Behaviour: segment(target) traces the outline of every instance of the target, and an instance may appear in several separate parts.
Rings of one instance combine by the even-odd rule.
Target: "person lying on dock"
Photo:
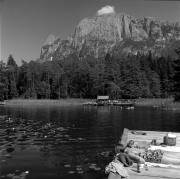
[[[121,144],[117,144],[115,147],[115,157],[113,158],[115,158],[121,162],[124,166],[124,167],[128,167],[132,165],[133,163],[133,159],[132,161],[127,153],[125,153],[125,147]]]
[[[147,163],[152,163],[167,164],[176,165],[180,165],[180,152],[174,152],[172,151],[177,149],[175,148],[177,147],[171,146],[171,151],[162,151],[166,149],[166,147],[164,147],[162,148],[161,146],[157,147],[154,149],[152,147],[150,148],[145,147],[141,148],[137,143],[136,146],[133,140],[130,140],[124,148],[123,150],[121,149],[122,152],[124,149],[124,153],[128,154],[128,157],[134,162],[132,163],[137,163],[138,168],[140,171],[140,166],[144,166],[145,170],[148,170]]]
[[[105,169],[105,173],[108,174],[108,179],[117,179],[124,178],[128,177],[128,174],[125,168],[123,167],[128,167],[132,165],[134,164],[132,163],[137,163],[137,172],[140,172],[140,164],[145,164],[145,160],[144,159],[140,157],[132,151],[131,150],[134,144],[133,141],[130,141],[125,147],[121,144],[117,144],[115,147],[115,155],[113,161],[108,164]]]
[[[126,169],[123,167],[131,166],[133,163],[130,159],[127,154],[123,152],[123,148],[125,148],[121,145],[119,144],[117,145],[116,145],[115,149],[115,153],[116,153],[112,162],[111,162],[106,166],[105,171],[106,174],[110,174],[108,175],[108,179],[117,179],[126,178],[128,177],[128,173]]]
[[[130,140],[125,147],[121,144],[117,144],[115,147],[116,157],[118,157],[118,160],[123,163],[125,167],[131,166],[134,163],[138,164],[137,165],[137,172],[140,172],[140,167],[141,165],[145,166],[145,169],[147,169],[147,166],[145,161],[140,155],[140,154],[139,150],[136,149],[134,145],[134,141],[132,140]]]
[[[131,140],[126,144],[128,145],[124,148],[124,152],[128,154],[129,158],[135,163],[140,164],[145,164],[145,160],[141,157],[139,155],[140,152],[137,150],[136,149],[134,146],[135,146],[134,143],[134,142],[135,141]]]

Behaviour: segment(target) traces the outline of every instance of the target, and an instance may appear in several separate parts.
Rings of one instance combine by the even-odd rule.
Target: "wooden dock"
[[[124,129],[124,134],[126,134],[126,139],[127,141],[132,140],[133,140],[138,143],[141,142],[145,141],[150,143],[154,138],[157,142],[158,143],[163,143],[163,138],[168,132],[152,131],[146,131],[132,130]],[[170,132],[174,134],[175,134],[177,138],[176,139],[176,146],[179,147],[180,147],[180,133]]]
[[[132,167],[128,168],[129,178],[127,179],[180,179],[180,169],[170,168],[169,168],[149,167],[149,170],[147,171],[142,169],[141,173],[137,173],[136,163]],[[163,142],[163,138],[167,133],[168,132],[152,131],[146,131],[132,130],[124,129],[124,131],[120,141],[123,144],[127,143],[130,140],[134,140],[136,144],[137,143],[142,143],[143,141],[147,142],[151,142],[155,138],[158,143],[162,143]],[[177,133],[171,132],[176,135],[176,146],[179,147],[180,147],[180,133]]]

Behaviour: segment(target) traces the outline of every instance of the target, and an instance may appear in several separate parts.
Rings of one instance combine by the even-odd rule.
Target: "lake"
[[[44,179],[48,178],[55,179],[59,178],[64,179],[76,178],[79,179],[102,179],[106,177],[104,173],[104,168],[112,158],[105,155],[112,151],[113,151],[115,143],[117,142],[124,128],[143,130],[156,130],[180,132],[180,112],[176,111],[168,111],[147,107],[138,107],[133,110],[122,109],[118,107],[97,107],[73,106],[60,107],[36,106],[31,106],[22,107],[14,106],[12,107],[0,106],[0,115],[7,115],[7,118],[0,118],[0,144],[3,145],[5,144],[4,151],[1,151],[1,164],[0,166],[2,178],[12,178],[16,176],[20,178],[37,179]]]

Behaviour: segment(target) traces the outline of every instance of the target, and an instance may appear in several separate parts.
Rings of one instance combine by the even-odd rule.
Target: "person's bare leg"
[[[140,173],[141,171],[140,165],[143,164],[145,164],[145,160],[141,157],[136,155],[133,153],[128,153],[130,159],[135,163],[137,163],[137,172]]]
[[[135,163],[144,164],[145,162],[145,161],[142,157],[138,156],[133,153],[128,153],[129,158]]]

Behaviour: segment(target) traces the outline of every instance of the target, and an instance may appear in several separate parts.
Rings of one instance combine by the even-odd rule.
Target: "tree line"
[[[12,55],[8,56],[7,64],[0,62],[0,100],[4,100],[8,99],[17,98],[53,99],[68,98],[95,98],[99,95],[109,95],[112,99],[127,98],[133,99],[136,98],[165,98],[174,95],[176,100],[180,100],[180,82],[178,82],[180,78],[180,59],[173,59],[170,57],[154,57],[150,51],[147,55],[138,53],[137,55],[119,56],[114,56],[107,54],[105,58],[96,59],[96,58],[89,56],[85,58],[80,58],[75,55],[72,55],[63,60],[58,60],[48,61],[44,63],[39,63],[35,61],[27,62],[23,61],[21,66],[17,65],[15,60]],[[176,52],[180,56],[180,50]]]

